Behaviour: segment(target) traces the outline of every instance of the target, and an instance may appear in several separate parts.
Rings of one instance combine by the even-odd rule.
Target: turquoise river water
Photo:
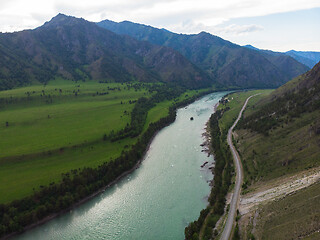
[[[207,95],[184,108],[178,109],[176,121],[159,132],[153,140],[140,167],[101,194],[69,212],[15,238],[21,240],[35,240],[98,239],[122,240],[127,239],[162,239],[166,240],[173,239],[184,239],[184,229],[188,223],[197,219],[201,210],[206,207],[208,195],[210,191],[209,182],[213,177],[208,167],[212,166],[213,162],[212,156],[208,157],[201,146],[205,139],[202,135],[205,131],[205,124],[214,110],[214,106],[227,92],[220,92]],[[205,161],[209,161],[205,168],[200,167]],[[192,122],[189,117],[195,118]]]

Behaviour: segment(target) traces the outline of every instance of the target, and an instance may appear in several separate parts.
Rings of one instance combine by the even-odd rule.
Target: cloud
[[[19,28],[24,25],[36,27],[43,23],[44,15],[47,21],[59,12],[84,18],[91,21],[100,21],[105,19],[109,19],[117,21],[128,20],[157,26],[158,27],[172,28],[174,30],[174,26],[182,32],[185,25],[186,31],[192,28],[184,23],[193,21],[195,26],[216,26],[231,19],[247,17],[264,16],[270,14],[320,7],[320,1],[318,0],[249,0],[180,0],[121,0],[80,0],[76,1],[54,0],[48,0],[44,1],[36,0],[1,0],[0,7],[0,15],[6,15],[6,21],[0,24],[0,31],[2,31],[10,25],[16,25],[16,18],[20,21]],[[193,29],[198,32],[204,29]]]
[[[215,30],[217,33],[221,33],[237,35],[244,35],[253,32],[261,31],[265,29],[261,26],[253,24],[247,25],[240,25],[232,24],[225,27],[220,28],[216,28]]]
[[[178,33],[197,33],[200,31],[198,30],[209,32],[213,34],[218,36],[222,35],[227,36],[241,36],[250,34],[250,33],[262,31],[264,30],[264,27],[260,25],[252,24],[243,24],[245,25],[232,24],[224,26],[224,24],[221,24],[209,26],[202,23],[198,23],[193,21],[189,19],[179,24],[173,25],[169,27],[169,30],[171,30]],[[224,19],[220,19],[216,21],[221,23],[224,22]]]
[[[79,0],[75,1],[55,0],[48,0],[44,1],[36,0],[1,0],[0,5],[0,32],[9,32],[26,29],[35,28],[50,20],[54,16],[60,12],[65,14],[83,18],[95,22],[107,19],[115,21],[120,21],[127,20],[167,29],[174,32],[183,33],[198,33],[201,31],[206,31],[233,41],[244,41],[242,36],[254,37],[258,35],[249,33],[265,33],[271,29],[277,29],[277,26],[267,27],[264,23],[246,22],[240,23],[236,21],[240,19],[267,16],[278,13],[283,13],[309,9],[320,7],[320,0],[314,0],[217,0],[120,0]]]

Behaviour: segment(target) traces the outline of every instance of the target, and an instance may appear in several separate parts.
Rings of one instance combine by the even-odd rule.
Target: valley
[[[284,52],[262,50],[251,45],[239,45],[204,31],[193,34],[176,33],[168,30],[128,21],[114,22],[108,19],[96,22],[60,13],[35,29],[0,33],[0,238],[31,239],[184,239],[191,240],[227,239],[231,233],[232,239],[316,239],[319,235],[319,222],[320,96],[320,65],[318,52],[293,50]],[[242,167],[236,167],[232,155],[237,150]],[[240,196],[240,200],[230,200],[231,196]],[[244,102],[254,95],[243,109]],[[243,182],[236,181],[243,173]]]
[[[96,167],[102,163],[107,162],[120,156],[123,150],[128,149],[137,141],[137,137],[120,139],[116,141],[111,141],[109,136],[123,129],[130,124],[130,115],[138,98],[151,96],[147,85],[144,86],[138,83],[129,84],[84,82],[73,83],[65,80],[56,80],[44,86],[42,85],[15,89],[1,92],[0,97],[2,105],[0,114],[1,124],[0,148],[7,151],[1,151],[0,160],[1,192],[7,193],[1,195],[0,202],[5,203],[28,195],[41,186],[49,185],[50,183],[60,181],[62,173],[68,172],[72,169],[80,169],[84,167]],[[144,125],[144,132],[148,128],[149,124],[167,116],[172,100],[168,100],[154,106],[149,112]],[[197,94],[196,91],[189,91],[175,100],[180,101]]]
[[[21,235],[17,236],[13,239],[39,239],[102,238],[116,239],[143,238],[146,234],[152,238],[169,239],[180,239],[184,237],[184,228],[187,223],[198,216],[199,212],[207,203],[207,196],[210,191],[210,186],[208,182],[213,178],[210,168],[213,164],[213,159],[206,154],[200,146],[204,139],[201,133],[204,132],[205,123],[213,110],[213,106],[226,92],[219,92],[204,96],[186,107],[178,109],[176,121],[162,130],[155,136],[138,169],[127,175],[95,197],[79,206],[52,220]],[[205,161],[209,162],[204,168],[200,167]],[[193,121],[189,121],[191,116],[195,117]]]
[[[32,194],[32,189],[38,189],[40,185],[47,185],[52,182],[59,181],[62,173],[70,170],[85,167],[95,167],[102,163],[120,155],[125,145],[132,145],[136,140],[128,139],[122,142],[112,143],[108,141],[103,141],[104,134],[108,134],[112,131],[118,131],[130,123],[130,116],[123,111],[131,112],[135,104],[129,104],[129,101],[135,101],[146,94],[146,90],[135,91],[134,89],[126,90],[119,84],[79,83],[71,83],[67,81],[57,81],[45,86],[31,87],[1,92],[2,108],[0,115],[2,122],[1,128],[2,132],[0,143],[1,149],[7,149],[1,153],[1,191],[7,193],[1,196],[1,202],[3,203]],[[26,96],[28,92],[31,92],[30,96]],[[12,101],[6,105],[6,101]],[[4,123],[9,122],[7,127]],[[111,88],[117,90],[107,90]]]

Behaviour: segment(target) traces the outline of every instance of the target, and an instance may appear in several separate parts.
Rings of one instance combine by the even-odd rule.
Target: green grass
[[[179,102],[187,99],[199,93],[209,90],[210,89],[202,89],[200,90],[189,90],[187,91],[176,99],[171,101],[166,101],[159,103],[149,111],[147,117],[145,125],[143,131],[146,131],[148,127],[150,124],[151,123],[155,122],[164,117],[169,113],[169,107],[175,102]]]
[[[305,112],[298,117],[293,119],[293,121],[283,122],[278,126],[270,130],[268,136],[250,130],[242,129],[236,129],[236,146],[239,151],[244,171],[244,182],[249,185],[247,192],[251,191],[256,187],[263,188],[270,180],[285,176],[293,175],[304,170],[319,166],[320,153],[319,148],[320,136],[315,130],[319,125],[318,121],[320,113],[319,109],[311,112]],[[320,185],[317,183],[292,195],[286,197],[259,207],[259,217],[256,223],[256,228],[254,234],[257,239],[319,239],[319,224],[320,214],[319,209],[320,197]],[[225,112],[222,121],[225,127],[221,127],[224,129],[233,121],[237,114],[231,111],[236,108],[238,113],[248,94],[245,95],[240,93],[238,97],[233,99],[234,103],[231,102],[220,108],[225,108],[229,106],[231,110]],[[247,108],[244,113],[244,117],[252,114],[262,106],[270,101],[272,93],[264,92],[265,97],[258,96],[251,99]],[[250,182],[255,184],[250,186]],[[246,228],[250,227],[250,223]]]
[[[80,144],[94,141],[103,137],[104,133],[108,134],[112,130],[116,131],[125,127],[130,121],[130,115],[123,112],[130,113],[135,104],[129,104],[129,100],[135,100],[145,95],[146,91],[124,90],[120,84],[81,83],[80,92],[78,96],[74,96],[71,90],[66,90],[74,88],[74,84],[62,85],[63,95],[60,97],[52,94],[58,88],[55,85],[47,87],[39,86],[34,88],[39,95],[43,87],[46,94],[51,93],[53,100],[51,104],[43,103],[42,97],[34,96],[31,100],[19,101],[21,94],[27,90],[32,91],[31,87],[9,91],[1,92],[0,96],[13,96],[17,95],[18,102],[11,104],[10,108],[6,107],[0,111],[0,147],[5,150],[0,152],[0,158],[25,154],[31,154]],[[97,92],[105,92],[108,87],[117,87],[121,87],[122,91],[109,91],[109,95],[95,96],[91,95]],[[10,124],[6,128],[6,122]],[[68,95],[66,91],[70,91]]]
[[[169,108],[172,103],[172,101],[166,101],[159,103],[149,111],[147,117],[146,122],[144,126],[143,132],[146,131],[151,122],[152,123],[153,123],[164,117],[168,115],[169,111]]]
[[[240,151],[245,172],[245,177],[250,181],[265,181],[288,174],[293,174],[306,169],[318,166],[320,157],[319,146],[320,136],[315,134],[312,130],[312,125],[317,120],[320,113],[319,110],[311,113],[306,113],[301,117],[279,127],[271,131],[268,137],[248,130],[237,130],[238,138],[238,142],[237,146]]]
[[[61,173],[84,167],[95,167],[104,162],[119,156],[124,149],[135,143],[136,139],[126,139],[116,142],[102,141],[103,134],[123,128],[130,122],[130,115],[123,112],[130,113],[134,106],[128,102],[143,96],[150,96],[145,89],[136,90],[133,88],[129,89],[124,85],[114,83],[110,84],[92,82],[82,83],[74,83],[69,81],[57,80],[46,86],[41,85],[0,92],[0,133],[0,193],[0,203],[6,202],[26,196],[41,185],[46,185],[54,181],[60,181]],[[110,93],[105,95],[98,95],[105,92]],[[28,97],[26,92],[33,92]],[[118,88],[115,90],[108,90],[108,88]],[[51,97],[44,97],[42,89],[46,95]],[[7,128],[6,122],[10,123]],[[77,97],[73,92],[77,92]]]
[[[119,156],[126,145],[128,146],[135,143],[135,139],[131,139],[129,138],[116,143],[104,142],[102,141],[94,144],[90,144],[86,146],[69,148],[65,149],[63,152],[55,152],[51,154],[43,153],[26,157],[15,158],[8,160],[2,160],[0,164],[0,192],[2,193],[0,197],[1,203],[7,202],[27,196],[35,189],[37,190],[41,185],[47,185],[52,182],[56,182],[60,180],[61,174],[71,170],[86,167],[95,167],[104,162],[106,162]]]
[[[240,152],[245,173],[245,182],[266,181],[287,174],[293,174],[312,167],[318,166],[319,152],[318,142],[320,137],[315,135],[311,130],[312,125],[317,119],[319,115],[319,110],[311,113],[306,113],[301,117],[270,131],[270,136],[265,136],[249,130],[236,129],[237,139],[237,147]],[[244,113],[244,117],[249,115],[258,110],[265,98],[265,96],[269,96],[272,90],[256,90],[254,91],[234,93],[228,96],[229,102],[226,104],[221,104],[218,109],[231,108],[225,112],[219,123],[222,130],[226,132],[236,118],[246,98],[254,93],[262,92],[262,94],[251,98]]]
[[[75,169],[86,167],[96,167],[104,162],[114,159],[121,155],[122,151],[129,148],[136,142],[137,138],[130,138],[115,142],[103,141],[103,135],[124,128],[130,121],[130,113],[135,105],[128,103],[143,96],[151,96],[145,88],[136,89],[125,84],[114,83],[82,82],[74,82],[58,79],[45,86],[41,85],[20,88],[0,92],[0,203],[6,203],[30,195],[33,189],[37,190],[41,186],[60,181],[62,173]],[[169,107],[174,101],[165,101],[158,104],[148,112],[146,123],[144,127],[144,132],[151,122],[155,122],[168,114]],[[188,91],[175,101],[181,101],[196,94],[201,91]],[[8,128],[6,122],[10,123]],[[108,94],[100,95],[107,92]]]
[[[219,105],[218,109],[223,109],[230,108],[229,110],[224,113],[222,118],[220,119],[219,124],[221,131],[227,131],[236,119],[246,99],[250,96],[258,93],[262,93],[250,99],[247,106],[247,110],[245,111],[252,111],[252,106],[262,98],[270,93],[273,90],[254,90],[252,91],[238,92],[227,95],[228,103]]]
[[[307,112],[287,123],[283,123],[276,128],[269,131],[269,137],[250,130],[240,129],[236,129],[237,139],[237,147],[240,153],[242,160],[245,177],[244,182],[249,184],[255,182],[267,181],[288,174],[293,174],[306,169],[318,166],[320,157],[319,146],[320,136],[314,132],[313,127],[316,123],[320,113],[318,110],[313,112]],[[229,107],[232,109],[225,113],[221,120],[222,126],[228,126],[235,118],[241,107],[244,101],[250,93],[237,93],[229,96],[229,99],[235,98],[221,108]],[[256,96],[250,100],[244,113],[244,117],[249,116],[261,107],[271,94],[270,91],[265,91],[262,95]]]
[[[132,104],[119,104],[119,100],[110,100],[108,101],[84,102],[74,102],[49,106],[33,107],[23,109],[0,112],[0,120],[4,119],[9,122],[9,127],[5,127],[5,123],[1,124],[0,130],[2,133],[0,139],[0,145],[5,151],[0,153],[0,157],[14,156],[24,154],[47,151],[51,149],[56,149],[67,146],[71,146],[87,142],[93,141],[102,137],[104,132],[108,134],[112,129],[116,131],[122,129],[131,120],[128,115],[123,115],[124,110],[130,112],[134,105]]]
[[[259,218],[257,224],[256,223],[257,229],[255,235],[260,239],[318,239],[319,235],[320,221],[320,211],[319,207],[320,201],[320,184],[317,183],[311,186],[283,199],[270,203],[265,206],[263,206],[259,212]]]

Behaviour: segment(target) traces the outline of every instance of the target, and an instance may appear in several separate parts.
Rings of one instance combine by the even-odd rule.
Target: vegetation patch
[[[227,134],[228,130],[232,125],[240,111],[247,97],[257,93],[267,94],[272,90],[256,90],[252,91],[229,94],[221,100],[218,109],[211,117],[209,121],[210,134],[211,138],[211,145],[214,152],[215,164],[213,171],[214,176],[213,185],[209,199],[209,204],[206,209],[202,210],[198,219],[198,220],[191,223],[185,228],[185,235],[186,239],[211,239],[217,236],[217,232],[213,232],[215,225],[224,212],[225,204],[225,197],[230,188],[232,183],[231,179],[234,171],[233,166],[233,160],[227,141]],[[250,107],[252,103],[258,100],[254,98],[249,102],[248,107]]]
[[[124,127],[119,130],[112,129],[108,134],[101,132],[97,139],[74,145],[42,152],[37,152],[21,156],[3,157],[0,162],[9,169],[27,169],[13,183],[7,182],[9,185],[8,189],[23,180],[24,177],[31,176],[34,181],[27,186],[33,186],[33,190],[17,194],[16,188],[6,200],[10,199],[7,204],[0,204],[0,235],[21,231],[32,223],[39,221],[50,215],[64,211],[88,196],[93,194],[114,181],[125,172],[132,170],[135,165],[139,163],[151,139],[156,132],[174,121],[177,108],[193,102],[196,98],[213,91],[210,89],[186,93],[184,89],[178,86],[157,84],[151,85],[138,84],[134,85],[128,84],[119,84],[113,91],[131,91],[132,87],[134,93],[140,92],[143,96],[137,99],[119,99],[116,95],[114,101],[118,102],[117,106],[128,104],[134,106],[128,116],[129,120]],[[148,112],[163,102],[169,106],[167,113],[164,117],[154,114],[148,117]],[[49,183],[45,173],[52,172],[56,175],[53,181]],[[100,156],[101,153],[101,159],[90,162],[93,157]],[[34,183],[41,183],[40,189],[36,188]],[[147,118],[149,126],[144,130]],[[60,159],[63,154],[65,162]],[[5,104],[15,104],[13,101]],[[91,98],[99,95],[95,93]],[[53,164],[50,160],[56,160]],[[17,199],[12,201],[13,196]],[[4,127],[9,129],[10,125]]]
[[[298,91],[287,91],[280,96],[274,95],[282,89],[271,93],[269,96],[258,101],[251,103],[251,111],[246,111],[237,128],[236,132],[238,136],[236,143],[242,157],[243,167],[245,174],[244,186],[245,188],[252,183],[260,181],[265,181],[285,175],[289,174],[293,174],[306,169],[319,166],[320,151],[319,153],[320,129],[319,112],[320,106],[319,97],[319,84],[309,90],[303,88]],[[297,80],[287,85],[291,86]]]
[[[259,215],[255,234],[258,239],[315,239],[319,236],[320,222],[320,212],[319,208],[320,198],[320,184],[317,183],[309,187],[299,191],[292,195],[266,205],[259,210]]]
[[[213,229],[220,217],[224,213],[225,201],[225,197],[228,191],[229,187],[231,183],[232,169],[232,156],[229,148],[226,141],[226,135],[222,135],[220,129],[219,124],[219,120],[223,114],[223,110],[217,110],[210,118],[209,123],[211,139],[211,145],[214,150],[215,161],[213,187],[210,194],[209,199],[209,204],[206,209],[203,209],[200,213],[199,219],[191,223],[185,228],[185,235],[186,239],[211,239],[213,235]]]

